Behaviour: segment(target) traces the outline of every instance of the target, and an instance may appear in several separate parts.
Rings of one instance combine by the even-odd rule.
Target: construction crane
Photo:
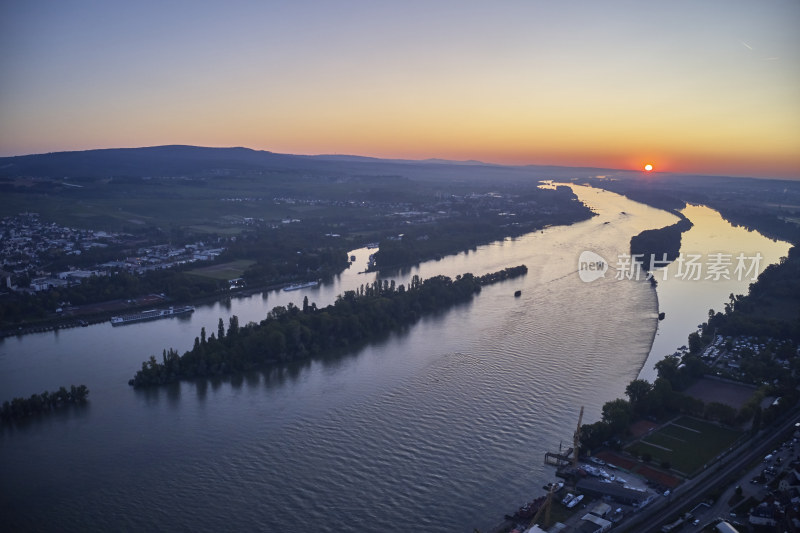
[[[539,519],[542,513],[545,512],[545,517],[543,525],[546,529],[549,525],[550,519],[550,510],[552,501],[552,497],[557,483],[552,483],[549,490],[545,500],[539,508],[529,524],[529,528],[533,527]]]
[[[573,453],[573,457],[572,464],[573,468],[577,468],[578,460],[580,445],[581,429],[582,419],[584,412],[584,406],[581,406],[577,427],[577,428],[574,434]]]

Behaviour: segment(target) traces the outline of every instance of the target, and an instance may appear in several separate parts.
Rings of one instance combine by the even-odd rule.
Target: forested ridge
[[[184,378],[224,375],[248,370],[272,363],[331,356],[397,329],[413,324],[423,316],[472,299],[485,285],[527,274],[527,266],[521,265],[478,277],[469,273],[457,276],[455,280],[442,275],[423,280],[414,275],[408,287],[387,280],[374,282],[338,296],[335,303],[320,309],[306,298],[301,309],[293,304],[273,308],[262,322],[240,326],[235,315],[230,318],[227,330],[221,317],[216,335],[206,336],[205,328],[195,340],[194,347],[181,355],[174,349],[164,350],[161,363],[153,355],[128,383],[135,387],[155,386],[174,382]]]

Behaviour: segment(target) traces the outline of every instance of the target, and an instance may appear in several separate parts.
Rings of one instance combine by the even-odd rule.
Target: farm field
[[[188,271],[188,274],[224,281],[241,277],[246,270],[257,262],[250,260],[237,260],[231,262],[207,266]]]

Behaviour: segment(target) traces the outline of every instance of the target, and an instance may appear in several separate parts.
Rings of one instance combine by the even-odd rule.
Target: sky
[[[800,179],[800,0],[541,1],[449,2],[315,1],[59,1],[0,1],[0,156],[100,148],[185,144],[205,146],[238,146],[294,154],[349,154],[389,158],[478,160],[506,164],[539,164],[637,169],[650,162],[658,171]]]

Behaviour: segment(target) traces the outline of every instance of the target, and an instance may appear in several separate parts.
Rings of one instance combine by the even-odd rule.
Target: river
[[[688,345],[688,334],[697,330],[698,326],[708,320],[709,309],[724,312],[724,305],[729,302],[729,295],[747,294],[749,285],[766,266],[777,262],[781,257],[786,256],[791,245],[787,242],[770,240],[757,232],[734,226],[722,218],[718,212],[705,206],[689,205],[680,212],[694,223],[693,227],[682,235],[681,252],[686,259],[682,273],[678,262],[654,270],[654,276],[658,282],[657,290],[660,310],[665,313],[665,319],[660,322],[652,348],[640,374],[640,378],[652,381],[656,378],[655,363],[681,346]],[[703,267],[702,271],[692,273],[687,264],[692,256],[701,258],[697,262]],[[741,253],[743,270],[737,273],[738,262],[737,258]],[[721,265],[717,272],[708,269],[716,261]],[[748,269],[758,263],[760,267],[749,273]]]
[[[0,430],[0,510],[9,529],[63,531],[119,530],[392,531],[484,531],[521,504],[543,493],[541,486],[554,478],[552,469],[543,465],[544,452],[569,445],[581,405],[586,405],[585,423],[598,420],[603,402],[623,395],[626,384],[640,374],[653,344],[658,312],[656,294],[647,281],[608,275],[588,283],[578,277],[578,257],[587,249],[609,260],[627,252],[631,236],[676,222],[675,216],[595,188],[573,186],[579,197],[599,214],[585,222],[538,231],[380,277],[407,283],[411,276],[482,274],[523,263],[529,267],[527,276],[488,286],[472,302],[426,318],[407,330],[334,361],[314,362],[226,379],[185,383],[156,390],[134,390],[126,384],[144,359],[167,348],[189,349],[202,326],[214,333],[218,319],[238,315],[241,324],[262,319],[270,308],[308,298],[321,306],[332,302],[339,293],[375,279],[376,273],[363,274],[370,250],[355,250],[356,263],[327,285],[293,292],[274,291],[197,308],[191,316],[112,328],[109,324],[0,340],[0,397],[4,399],[85,383],[91,391],[89,404]],[[669,352],[684,341],[659,331]],[[666,283],[659,286],[659,299],[667,302]],[[705,227],[705,219],[698,218],[692,231]],[[775,243],[758,236],[764,249]],[[691,299],[682,301],[682,309],[693,307]],[[724,303],[730,289],[717,297]]]

